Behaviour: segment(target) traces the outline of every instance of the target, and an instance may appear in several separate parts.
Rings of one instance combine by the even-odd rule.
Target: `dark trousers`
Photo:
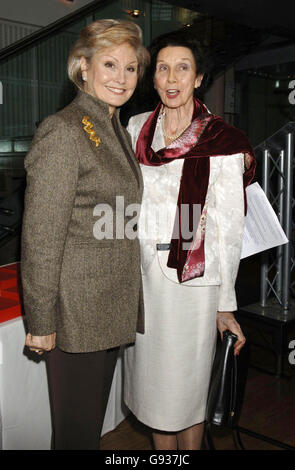
[[[119,348],[91,353],[67,353],[57,348],[47,354],[47,369],[53,426],[53,437],[52,448],[58,450],[97,450],[99,446],[99,441],[111,386]]]

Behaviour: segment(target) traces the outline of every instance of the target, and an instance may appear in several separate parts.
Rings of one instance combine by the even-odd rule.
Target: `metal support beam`
[[[292,213],[292,209],[294,204],[293,189],[294,143],[295,127],[295,123],[293,122],[286,125],[271,137],[261,144],[254,150],[261,152],[262,160],[262,187],[266,195],[277,214],[280,223],[290,243],[278,247],[274,250],[269,250],[261,254],[260,281],[260,304],[262,308],[267,307],[269,298],[275,299],[287,316],[290,305],[291,273],[295,265],[293,261],[292,229],[294,226]]]
[[[261,277],[260,288],[260,302],[262,307],[266,307],[267,294],[267,290],[268,268],[268,252],[262,252],[260,273]],[[263,152],[262,169],[262,188],[269,200],[269,158],[268,151],[266,148]]]
[[[292,209],[293,187],[293,169],[294,147],[294,134],[290,131],[286,136],[286,159],[284,171],[285,188],[283,226],[285,233],[289,241],[290,242],[284,245],[283,258],[283,277],[282,300],[282,305],[284,310],[288,310],[289,308],[290,285],[291,255],[292,231]]]

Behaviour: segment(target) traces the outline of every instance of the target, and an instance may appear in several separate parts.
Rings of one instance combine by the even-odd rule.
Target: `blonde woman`
[[[27,176],[22,241],[22,276],[25,313],[28,325],[27,346],[38,354],[46,354],[54,433],[54,449],[97,449],[107,403],[119,346],[134,341],[136,330],[143,331],[143,317],[138,240],[125,236],[116,239],[116,196],[123,196],[125,205],[140,203],[142,194],[142,176],[125,131],[120,124],[119,109],[131,97],[149,59],[148,53],[142,45],[141,29],[132,23],[114,20],[99,20],[84,28],[70,54],[68,62],[69,77],[78,88],[78,95],[71,104],[56,114],[47,118],[39,127],[25,161]],[[108,206],[113,216],[113,236],[95,232],[99,208]],[[125,216],[125,224],[130,220]]]

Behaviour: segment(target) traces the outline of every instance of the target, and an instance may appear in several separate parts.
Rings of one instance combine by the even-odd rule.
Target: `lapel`
[[[127,134],[127,132],[123,127],[120,122],[119,115],[120,110],[118,108],[114,114],[112,120],[115,132],[117,135],[123,149],[125,153],[127,159],[136,177],[139,187],[142,187],[143,185],[142,175],[139,163],[132,148],[131,143]]]

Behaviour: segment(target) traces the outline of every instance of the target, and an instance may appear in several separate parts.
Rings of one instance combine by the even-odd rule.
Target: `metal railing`
[[[276,248],[275,250],[268,250],[262,254],[260,277],[261,282],[260,287],[260,303],[262,307],[266,307],[270,296],[274,296],[278,303],[286,313],[289,308],[290,300],[290,293],[295,294],[294,287],[295,281],[292,281],[292,272],[295,266],[294,257],[293,234],[294,223],[293,210],[294,203],[293,184],[295,122],[289,122],[273,135],[255,148],[257,154],[262,153],[262,186],[264,191],[277,215],[281,225],[289,241],[290,242]]]

